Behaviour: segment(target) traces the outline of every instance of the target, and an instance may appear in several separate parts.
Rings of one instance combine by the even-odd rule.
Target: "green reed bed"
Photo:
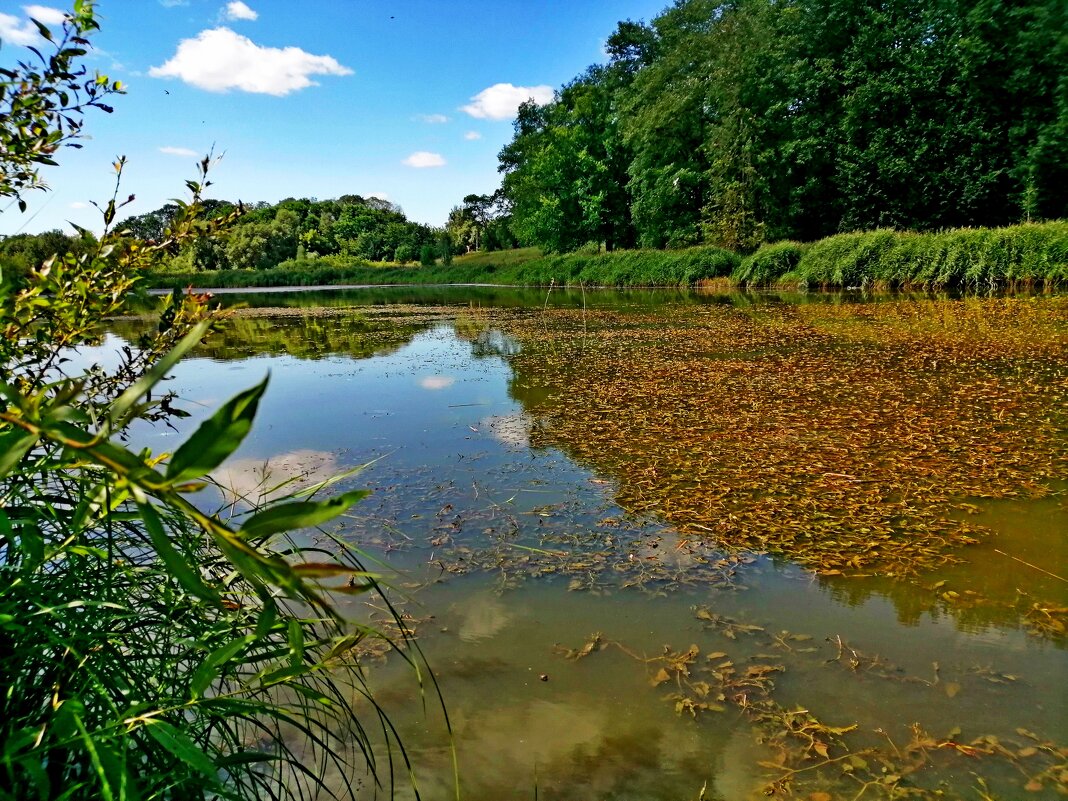
[[[450,265],[372,267],[363,262],[348,263],[336,258],[284,262],[274,269],[259,271],[233,270],[208,272],[157,274],[150,279],[150,285],[159,288],[230,288],[359,284],[454,284],[489,283],[537,286],[562,285],[613,286],[667,286],[690,285],[706,279],[729,275],[739,262],[738,255],[719,248],[702,247],[675,251],[642,250],[538,256],[535,249],[523,249],[524,257],[517,257],[518,251],[478,254],[458,259]]]
[[[977,288],[1034,283],[1058,283],[1068,278],[1068,221],[1023,224],[1004,228],[966,228],[933,233],[900,232],[887,229],[834,235],[806,246],[795,243],[767,244],[743,262],[733,278],[745,284],[797,283],[812,286],[864,287],[871,286],[902,287],[912,286]]]
[[[787,284],[814,287],[938,287],[983,288],[1022,284],[1056,284],[1068,278],[1068,222],[1061,221],[996,228],[957,229],[935,233],[912,233],[887,229],[839,234],[809,244],[789,241],[765,244],[747,257],[712,246],[675,250],[630,250],[544,255],[534,248],[475,254],[458,258],[451,265],[413,266],[376,266],[339,257],[284,262],[274,269],[257,271],[237,270],[189,273],[161,273],[150,277],[150,285],[159,288],[235,288],[358,284],[510,284],[530,286],[569,285],[615,287],[685,286],[728,275],[736,283],[753,286]]]

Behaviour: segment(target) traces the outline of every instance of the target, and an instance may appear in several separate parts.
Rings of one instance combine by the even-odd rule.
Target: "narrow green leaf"
[[[190,438],[180,446],[171,458],[165,477],[175,483],[202,477],[217,467],[236,450],[250,430],[260,400],[267,385],[267,377],[260,384],[235,396],[220,408],[211,418],[204,422]]]
[[[304,634],[301,622],[297,620],[290,620],[288,624],[288,642],[290,654],[290,662],[293,667],[300,667],[303,662],[305,644],[304,639]]]
[[[109,410],[109,419],[113,427],[121,427],[127,414],[137,401],[162,379],[175,364],[200,342],[209,329],[209,322],[201,321],[190,330],[174,348],[165,355],[139,380],[132,385],[113,402]]]
[[[0,479],[10,473],[37,442],[37,438],[34,434],[18,429],[12,429],[0,435]]]
[[[151,720],[146,728],[149,734],[161,745],[188,766],[197,772],[209,777],[216,777],[217,767],[189,736],[174,726],[162,720]]]
[[[155,509],[147,504],[139,504],[141,515],[155,551],[169,571],[187,591],[199,598],[217,604],[220,600],[218,594],[204,583],[199,574],[181,554],[173,546]]]
[[[190,689],[191,697],[196,698],[201,696],[220,675],[222,667],[255,640],[255,636],[247,635],[231,642],[209,653],[202,664],[197,668],[190,680]]]
[[[295,502],[272,507],[249,518],[242,527],[240,533],[246,538],[257,538],[266,537],[284,531],[288,531],[322,524],[341,514],[354,504],[369,494],[365,489],[345,493],[323,501],[315,502]]]

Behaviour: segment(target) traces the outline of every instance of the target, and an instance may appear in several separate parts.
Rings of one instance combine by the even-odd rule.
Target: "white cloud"
[[[443,124],[449,122],[449,118],[445,115],[436,113],[434,114],[422,114],[417,116],[417,119],[428,124]]]
[[[240,0],[235,0],[227,4],[223,12],[224,19],[233,20],[237,20],[254,21],[258,19],[259,14],[251,8],[245,3]]]
[[[80,201],[76,201],[69,204],[69,208],[76,210],[80,210],[89,208],[90,204]]]
[[[39,37],[35,26],[27,20],[23,21],[12,15],[0,13],[0,41],[16,45],[30,45],[39,41]]]
[[[38,5],[22,6],[28,18],[22,18],[10,14],[0,13],[0,41],[6,44],[19,45],[38,45],[43,41],[39,34],[37,27],[30,21],[29,16],[48,26],[61,26],[65,19],[65,14],[62,10],[50,7]]]
[[[439,154],[425,151],[419,151],[412,154],[401,162],[407,166],[417,168],[432,168],[445,166],[446,162],[444,158]]]
[[[46,26],[58,26],[63,24],[66,18],[66,14],[63,10],[45,6],[37,5],[29,5],[22,7],[28,16],[36,19]]]
[[[469,131],[464,134],[464,139],[468,141],[474,141],[482,139],[482,134],[476,131]]]
[[[480,92],[471,98],[471,103],[460,109],[475,118],[495,120],[505,120],[514,118],[520,105],[531,99],[540,105],[551,102],[555,96],[552,87],[543,85],[529,87],[515,86],[510,83],[498,83]]]
[[[195,151],[189,148],[169,146],[165,146],[158,148],[159,152],[168,155],[187,157],[197,157],[199,154]]]
[[[225,27],[201,31],[195,38],[180,41],[174,56],[161,66],[150,68],[149,76],[159,78],[176,78],[206,91],[223,92],[233,89],[254,93],[282,96],[318,84],[308,76],[317,75],[351,75],[353,71],[329,56],[312,55],[297,47],[275,48],[261,46]]]

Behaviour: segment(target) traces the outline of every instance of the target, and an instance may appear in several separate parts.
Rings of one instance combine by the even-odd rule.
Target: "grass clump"
[[[1058,283],[1068,278],[1068,222],[1057,221],[998,228],[956,229],[934,233],[917,233],[882,230],[837,235],[815,242],[804,251],[795,268],[764,277],[764,283],[780,280],[794,280],[813,286],[868,287],[942,287],[979,288],[1032,283]]]
[[[730,251],[713,247],[698,247],[681,250],[626,250],[595,254],[577,253],[550,256],[525,263],[514,273],[518,282],[533,285],[546,285],[553,283],[567,285],[578,284],[621,287],[634,286],[671,286],[690,285],[706,279],[729,275],[739,262],[739,257]]]
[[[795,270],[808,246],[802,243],[791,241],[784,241],[763,245],[756,251],[743,259],[738,267],[731,275],[732,280],[739,284],[752,285],[762,285],[771,283]]]

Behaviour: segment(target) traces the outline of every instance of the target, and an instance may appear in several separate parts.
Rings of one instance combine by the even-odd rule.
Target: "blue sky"
[[[247,202],[295,197],[333,198],[343,194],[379,195],[401,206],[411,219],[439,226],[465,194],[492,192],[499,184],[496,154],[510,138],[517,97],[543,97],[591,64],[604,61],[603,44],[619,19],[652,19],[668,0],[181,0],[100,0],[96,6],[102,25],[89,66],[127,84],[128,94],[115,98],[115,114],[90,113],[84,150],[63,149],[59,166],[43,173],[52,191],[30,193],[27,214],[5,207],[0,215],[0,234],[66,228],[66,220],[98,231],[99,215],[87,202],[107,200],[112,180],[111,162],[120,153],[128,158],[121,194],[138,197],[121,215],[147,212],[184,192],[184,179],[194,177],[194,162],[211,148],[223,156],[212,172],[209,196]],[[65,7],[61,1],[29,4],[0,0],[0,63],[12,63],[32,37],[28,15],[47,20]]]

